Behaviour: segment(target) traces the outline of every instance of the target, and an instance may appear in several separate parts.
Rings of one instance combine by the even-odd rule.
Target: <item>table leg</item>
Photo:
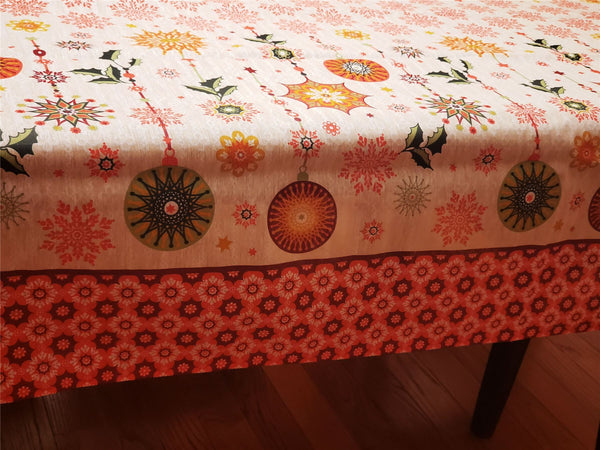
[[[488,438],[492,436],[509,395],[529,343],[529,339],[512,342],[493,344],[489,356],[474,412],[471,425],[471,430],[474,435],[481,438]]]

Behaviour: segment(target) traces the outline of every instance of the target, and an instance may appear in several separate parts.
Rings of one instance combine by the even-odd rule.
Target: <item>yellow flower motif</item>
[[[591,133],[586,131],[582,136],[576,136],[574,140],[574,147],[571,151],[572,160],[570,166],[578,168],[580,170],[596,167],[600,162],[600,136],[592,136]]]
[[[182,33],[176,30],[165,33],[161,31],[155,32],[145,31],[141,34],[130,37],[130,38],[135,40],[135,44],[152,48],[158,48],[163,51],[163,55],[167,53],[167,51],[174,50],[178,51],[183,57],[183,50],[188,50],[199,54],[198,49],[205,47],[203,39],[188,32]]]
[[[485,53],[495,54],[500,53],[508,56],[505,50],[492,43],[486,43],[482,41],[472,39],[468,37],[459,38],[455,37],[445,36],[441,44],[446,46],[453,50],[473,51],[481,57]]]
[[[347,39],[351,39],[362,40],[370,39],[370,35],[365,33],[360,32],[362,31],[352,30],[343,29],[339,30],[336,30],[336,34],[340,36],[342,36]]]
[[[595,33],[590,36],[595,39],[600,39],[600,33]]]
[[[50,25],[40,21],[33,21],[28,19],[24,19],[19,21],[11,20],[6,26],[10,27],[16,31],[24,31],[33,33],[39,31],[47,31]]]
[[[240,131],[234,131],[231,137],[227,136],[221,136],[220,142],[223,148],[217,151],[216,156],[217,160],[222,162],[221,171],[231,171],[234,176],[239,177],[246,171],[255,171],[258,167],[258,161],[264,159],[265,153],[259,146],[259,140],[254,136],[245,137]]]

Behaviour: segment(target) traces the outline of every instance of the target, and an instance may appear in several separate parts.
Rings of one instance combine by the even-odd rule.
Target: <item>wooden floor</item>
[[[531,344],[496,433],[491,440],[479,440],[468,433],[470,418],[490,346],[481,346],[318,364],[264,368],[123,383],[65,392],[44,398],[7,405],[1,408],[2,450],[49,449],[111,450],[116,449],[345,449],[512,449],[593,449],[600,417],[600,332],[533,340]]]

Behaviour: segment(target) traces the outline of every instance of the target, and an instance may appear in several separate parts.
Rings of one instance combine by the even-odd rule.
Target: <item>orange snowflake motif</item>
[[[118,172],[124,165],[118,158],[119,149],[112,150],[111,148],[107,147],[106,143],[103,143],[102,147],[95,149],[89,149],[91,158],[85,164],[90,170],[90,176],[97,176],[103,179],[106,184],[109,178],[118,176]]]
[[[505,50],[492,43],[488,43],[467,37],[460,38],[448,36],[447,35],[441,43],[441,44],[446,46],[453,50],[473,51],[480,57],[487,53],[494,55],[495,54],[501,54],[508,56]]]
[[[265,153],[259,146],[259,140],[254,136],[245,137],[240,131],[234,131],[231,137],[227,136],[221,136],[220,142],[223,148],[217,151],[216,156],[217,160],[222,162],[221,171],[231,171],[234,176],[239,177],[246,171],[250,172],[255,171],[258,167],[258,161],[264,159]]]
[[[582,136],[576,136],[574,140],[574,147],[570,152],[572,159],[570,166],[578,168],[580,170],[596,167],[600,162],[600,136],[594,136],[589,132],[585,131]]]
[[[129,38],[134,39],[136,45],[152,48],[158,48],[162,50],[163,55],[172,50],[177,50],[183,57],[183,51],[188,50],[200,54],[199,49],[205,46],[203,39],[189,32],[182,33],[176,30],[165,33],[161,31],[155,32],[145,31],[141,34],[136,35]]]
[[[381,238],[381,236],[384,230],[382,226],[382,222],[374,220],[370,222],[366,222],[361,230],[362,235],[364,240],[368,240],[371,243]]]
[[[323,84],[307,79],[302,84],[289,85],[285,85],[288,89],[288,93],[283,96],[300,101],[305,104],[308,108],[319,107],[326,107],[336,109],[347,113],[354,108],[363,106],[368,107],[364,100],[367,96],[353,91],[349,89],[343,84]]]
[[[592,104],[587,100],[578,100],[568,97],[557,98],[559,97],[553,97],[549,101],[557,106],[558,106],[560,111],[569,113],[577,117],[578,121],[581,122],[584,120],[590,120],[598,122],[598,117],[600,113],[600,108]]]
[[[40,21],[34,21],[26,19],[18,21],[11,20],[5,25],[10,27],[16,31],[24,31],[33,33],[40,31],[47,31],[50,25]]]

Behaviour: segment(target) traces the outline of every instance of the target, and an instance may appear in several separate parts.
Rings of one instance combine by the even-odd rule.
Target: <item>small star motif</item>
[[[393,89],[386,87],[382,87],[381,90],[385,92],[392,92],[393,90]]]
[[[560,219],[555,223],[554,228],[554,229],[558,231],[562,229],[563,223],[562,219]]]
[[[248,252],[250,256],[255,256],[257,252],[255,248],[250,248]]]
[[[232,243],[233,242],[229,240],[227,236],[223,237],[225,238],[219,238],[219,242],[216,246],[216,247],[220,248],[221,252],[225,251],[226,250],[230,250],[230,246]]]
[[[372,118],[375,116],[371,113],[367,113],[367,117]]]
[[[65,172],[61,169],[58,169],[53,172],[56,178],[57,177],[62,177],[64,173]]]
[[[245,69],[244,67],[244,70],[251,74],[256,73],[256,70],[250,67],[246,67]]]
[[[455,172],[457,168],[456,168],[455,164],[451,164],[450,167],[449,167],[452,172]]]

